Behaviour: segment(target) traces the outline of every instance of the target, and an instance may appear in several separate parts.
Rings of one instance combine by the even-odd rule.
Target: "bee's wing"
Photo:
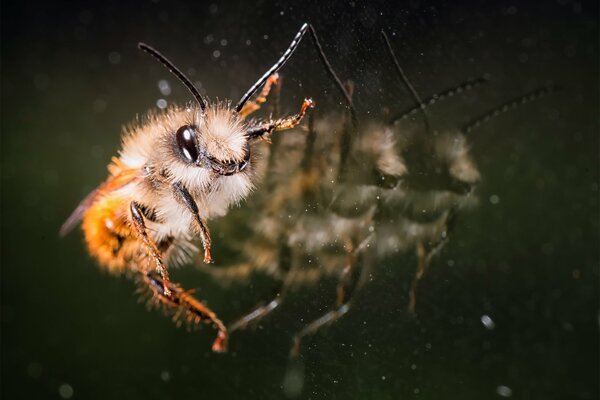
[[[130,183],[139,177],[139,169],[127,169],[122,171],[117,175],[112,176],[106,181],[86,196],[62,225],[59,231],[59,236],[63,237],[69,233],[82,219],[85,213],[95,202],[101,195],[105,194],[118,189]]]

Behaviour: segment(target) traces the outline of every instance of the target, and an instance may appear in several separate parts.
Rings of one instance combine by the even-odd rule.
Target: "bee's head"
[[[208,169],[220,175],[228,176],[245,170],[250,161],[251,152],[245,125],[237,113],[231,111],[228,107],[219,105],[205,107],[205,111],[200,114],[195,123],[182,125],[174,133],[172,144],[176,150],[176,153],[183,162],[202,168]]]

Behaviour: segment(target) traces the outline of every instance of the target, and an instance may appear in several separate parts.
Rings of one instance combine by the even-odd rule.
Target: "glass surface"
[[[95,4],[42,2],[2,2],[1,155],[2,159],[1,398],[130,399],[232,398],[391,399],[598,398],[598,242],[598,11],[596,3],[560,0],[549,2],[358,2],[295,2],[172,3],[164,1],[124,4],[112,0]],[[238,99],[283,52],[304,21],[313,23],[333,67],[343,82],[353,81],[358,136],[392,127],[393,152],[400,149],[408,174],[386,186],[373,168],[379,151],[350,152],[348,188],[321,181],[328,204],[294,198],[278,208],[281,246],[288,246],[303,215],[316,215],[317,231],[330,238],[337,206],[353,217],[368,248],[356,252],[356,273],[347,285],[352,305],[343,317],[302,340],[299,358],[291,358],[292,339],[306,324],[333,309],[347,251],[343,243],[327,257],[308,250],[298,252],[305,262],[294,272],[306,282],[285,284],[285,270],[270,274],[256,268],[234,280],[225,268],[248,260],[248,248],[258,251],[263,239],[256,228],[268,211],[268,197],[297,176],[308,130],[308,117],[296,130],[279,133],[282,140],[298,139],[298,147],[277,153],[281,168],[272,168],[253,194],[224,218],[210,221],[216,264],[206,267],[200,260],[172,271],[173,279],[191,290],[229,324],[285,289],[285,302],[258,323],[232,335],[228,354],[210,352],[216,330],[207,325],[191,332],[179,328],[159,312],[145,310],[132,280],[105,273],[87,253],[80,228],[60,240],[58,229],[82,198],[106,178],[106,166],[119,149],[121,128],[149,110],[192,101],[188,92],[165,68],[135,47],[141,40],[163,51],[211,99]],[[278,111],[272,98],[255,116],[267,118],[270,112],[295,113],[305,96],[314,99],[315,157],[323,161],[340,148],[325,145],[351,125],[342,96],[325,71],[310,40],[306,38],[282,70]],[[469,79],[486,78],[487,82],[425,108],[431,130],[427,131],[418,112],[395,126],[388,123],[391,116],[416,104],[395,69],[380,35],[385,30],[401,66],[423,100]],[[491,119],[466,134],[457,131],[478,116],[524,94],[552,86],[556,91]],[[419,261],[419,240],[431,258],[415,292],[414,314],[408,311],[411,287]],[[358,196],[353,190],[376,185],[383,198]],[[413,194],[396,202],[387,199],[390,189]],[[432,233],[416,233],[430,221],[439,221]],[[455,193],[448,206],[434,193]],[[366,271],[364,283],[352,291],[361,269]],[[317,177],[329,176],[325,160]],[[450,153],[457,157],[456,165],[445,161]],[[385,143],[376,137],[363,146]]]

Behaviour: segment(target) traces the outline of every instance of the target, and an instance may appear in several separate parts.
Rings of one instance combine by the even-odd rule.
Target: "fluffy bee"
[[[311,99],[305,99],[296,115],[276,119],[250,120],[246,118],[264,103],[272,85],[277,82],[277,72],[291,56],[307,31],[318,49],[321,61],[329,66],[313,28],[305,23],[280,59],[250,88],[235,106],[227,102],[214,103],[206,100],[185,75],[160,53],[148,45],[140,43],[139,47],[165,65],[187,88],[195,99],[195,103],[185,107],[172,107],[161,113],[151,112],[143,122],[134,124],[125,129],[121,151],[108,166],[109,174],[107,180],[85,198],[62,226],[59,234],[64,235],[81,221],[88,250],[101,266],[112,273],[133,276],[148,290],[155,301],[180,318],[195,324],[202,321],[212,323],[219,332],[212,349],[220,352],[226,349],[228,333],[225,326],[213,312],[180,287],[169,280],[168,267],[180,259],[186,259],[195,249],[191,242],[196,235],[200,237],[204,250],[204,263],[212,263],[211,239],[206,220],[225,214],[231,205],[245,198],[251,190],[260,176],[261,158],[256,156],[258,143],[269,142],[272,133],[289,129],[299,124],[308,109],[314,107]],[[262,86],[262,91],[254,100],[250,100]]]

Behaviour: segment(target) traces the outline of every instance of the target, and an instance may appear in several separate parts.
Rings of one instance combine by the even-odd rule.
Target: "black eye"
[[[181,153],[187,161],[191,162],[195,162],[198,158],[198,153],[195,136],[194,127],[188,125],[184,125],[177,130],[176,135],[176,139],[177,145]]]

